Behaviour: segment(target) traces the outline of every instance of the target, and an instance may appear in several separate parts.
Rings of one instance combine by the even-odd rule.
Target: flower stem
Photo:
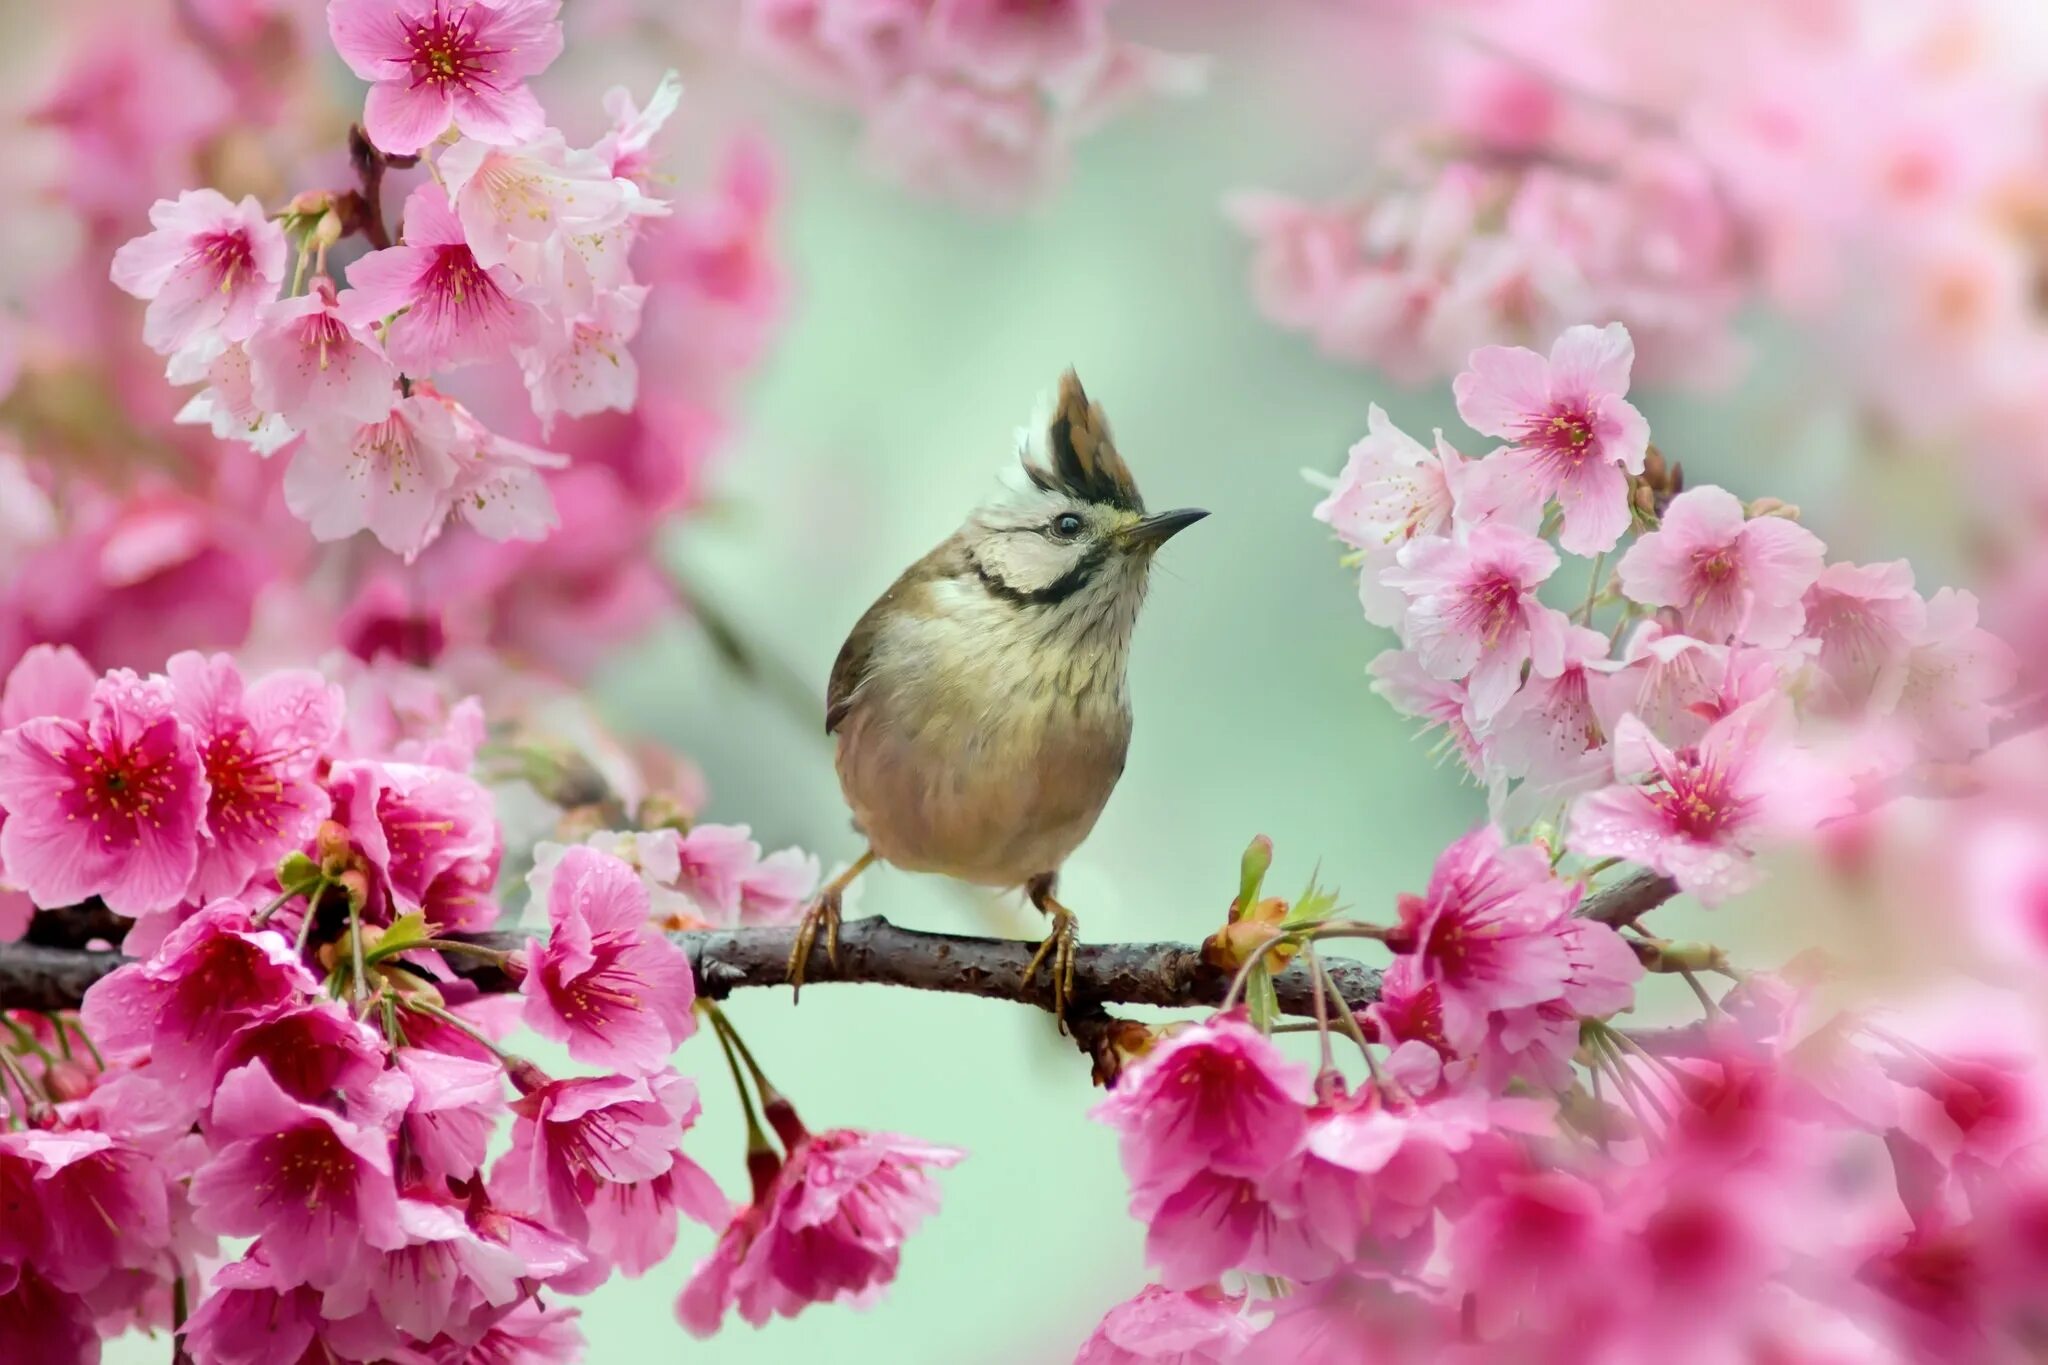
[[[772,1151],[772,1146],[758,1116],[752,1097],[741,1071],[739,1060],[725,1028],[720,1027],[715,1006],[707,1006],[707,1013],[711,1016],[714,1033],[726,1058],[745,1119],[749,1152]]]

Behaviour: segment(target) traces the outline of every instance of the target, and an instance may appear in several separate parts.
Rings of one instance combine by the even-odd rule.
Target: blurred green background
[[[1136,730],[1125,776],[1093,836],[1065,869],[1063,888],[1089,940],[1202,937],[1222,920],[1245,841],[1263,831],[1277,843],[1274,890],[1293,895],[1316,868],[1362,915],[1384,917],[1397,891],[1421,888],[1437,850],[1484,815],[1484,800],[1366,689],[1365,662],[1390,641],[1365,623],[1300,469],[1337,470],[1375,400],[1415,434],[1441,424],[1462,444],[1446,387],[1411,393],[1321,358],[1257,318],[1244,286],[1247,251],[1218,211],[1226,192],[1253,184],[1316,193],[1342,185],[1364,151],[1290,79],[1287,51],[1251,22],[1216,31],[1211,86],[1203,98],[1148,108],[1081,144],[1071,186],[1037,213],[997,222],[907,198],[861,172],[848,126],[750,73],[692,69],[684,114],[763,127],[782,152],[787,198],[781,236],[795,285],[789,329],[747,404],[749,426],[719,473],[720,507],[677,531],[673,556],[685,575],[819,690],[848,627],[903,566],[951,532],[1011,459],[1013,430],[1070,363],[1106,408],[1149,501],[1215,513],[1163,554],[1131,662]],[[681,1359],[739,1365],[809,1359],[900,1365],[1067,1361],[1104,1310],[1145,1283],[1141,1229],[1127,1217],[1112,1135],[1086,1118],[1094,1099],[1085,1059],[1039,1013],[988,1001],[821,985],[793,1010],[784,992],[741,995],[729,1012],[810,1124],[899,1130],[968,1148],[970,1159],[942,1177],[944,1209],[906,1248],[899,1283],[872,1311],[820,1308],[757,1332],[736,1321],[707,1344],[687,1340],[670,1315],[674,1295],[711,1235],[688,1225],[672,1263],[582,1302],[593,1362]],[[1758,335],[1759,360],[1740,392],[1708,399],[1639,396],[1662,445],[1701,480],[1796,501],[1841,554],[1920,552],[1940,581],[1943,482],[1925,471],[1876,474],[1854,461],[1855,437],[1806,386],[1801,357],[1778,337]],[[856,854],[819,716],[797,719],[726,674],[697,634],[679,625],[612,669],[599,695],[620,730],[656,735],[699,763],[713,792],[707,818],[750,823],[767,847],[799,842],[832,863]],[[850,908],[916,927],[1038,936],[1043,922],[1027,906],[884,868],[866,878]],[[689,1149],[737,1194],[743,1193],[738,1112],[710,1039],[695,1039],[679,1062],[701,1081],[706,1111]],[[1722,942],[1754,942],[1766,896],[1713,922]],[[680,54],[649,50],[643,67],[601,74],[643,88]],[[163,1360],[167,1344],[127,1340],[111,1361]],[[1681,913],[1667,933],[1703,927]]]

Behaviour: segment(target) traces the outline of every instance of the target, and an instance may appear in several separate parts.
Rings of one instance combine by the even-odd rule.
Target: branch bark
[[[845,923],[835,965],[817,948],[807,971],[806,985],[871,984],[1016,1001],[1050,1011],[1053,1002],[1044,972],[1025,984],[1022,973],[1038,947],[1034,941],[965,936],[905,929],[876,916]],[[1198,946],[1175,942],[1082,944],[1077,953],[1073,1019],[1101,1020],[1108,1005],[1189,1008],[1221,1004],[1231,976],[1203,962]],[[43,941],[0,945],[0,1009],[75,1009],[89,985],[127,960],[121,953],[50,944],[84,942],[83,937],[58,933],[58,920],[76,913],[92,929],[105,922],[82,908],[38,920]],[[682,932],[671,936],[689,956],[700,994],[720,1000],[740,989],[782,986],[796,930],[792,925]],[[1676,893],[1668,879],[1641,873],[1587,898],[1579,913],[1609,926],[1630,923]],[[1363,963],[1335,958],[1328,961],[1347,1003],[1355,1008],[1377,1000],[1381,972]],[[1314,1017],[1316,996],[1310,976],[1298,963],[1274,977],[1280,1009],[1291,1015]],[[460,956],[450,964],[487,992],[505,992],[511,985],[494,967]],[[463,937],[506,952],[523,947],[523,935],[496,932]]]

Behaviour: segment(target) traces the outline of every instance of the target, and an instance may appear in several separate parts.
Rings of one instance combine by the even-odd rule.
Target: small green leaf
[[[1254,837],[1241,858],[1240,886],[1237,901],[1239,914],[1247,914],[1256,903],[1264,878],[1272,863],[1273,845],[1270,838],[1262,834]]]
[[[1317,886],[1313,873],[1308,886],[1297,900],[1282,923],[1282,928],[1291,928],[1327,919],[1336,911],[1338,902],[1338,893],[1334,888],[1324,889]]]
[[[423,912],[416,911],[398,918],[384,932],[378,941],[365,955],[365,964],[370,965],[416,946],[432,936]]]

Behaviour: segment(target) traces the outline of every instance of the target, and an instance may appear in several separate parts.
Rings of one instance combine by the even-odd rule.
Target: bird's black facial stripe
[[[983,585],[992,595],[1016,604],[1048,606],[1063,602],[1087,586],[1108,559],[1112,547],[1105,543],[1092,547],[1057,579],[1041,588],[1029,590],[1015,588],[992,573],[976,558],[974,562],[976,573]]]

